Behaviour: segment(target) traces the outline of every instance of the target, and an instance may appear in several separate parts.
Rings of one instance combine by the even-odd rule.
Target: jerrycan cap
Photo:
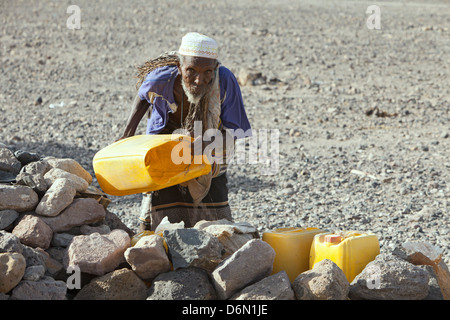
[[[332,235],[326,235],[325,238],[325,242],[330,243],[337,243],[341,242],[342,238],[340,235],[330,234]]]

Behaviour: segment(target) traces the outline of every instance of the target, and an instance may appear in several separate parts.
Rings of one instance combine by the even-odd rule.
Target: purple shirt
[[[178,74],[178,68],[175,66],[165,66],[156,69],[148,74],[139,89],[138,93],[141,100],[146,100],[151,104],[148,96],[148,92],[153,92],[160,96],[155,98],[153,102],[153,108],[151,116],[148,120],[146,134],[156,134],[162,131],[167,124],[168,114],[173,112],[169,105],[176,103],[173,93],[174,82]],[[231,71],[222,65],[219,69],[220,98],[222,102],[220,119],[225,128],[237,130],[242,129],[245,135],[236,135],[236,138],[243,138],[247,136],[251,136],[251,127],[244,108],[243,101],[239,85],[235,77]]]

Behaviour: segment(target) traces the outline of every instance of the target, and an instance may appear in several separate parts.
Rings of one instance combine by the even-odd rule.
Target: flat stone
[[[22,280],[13,290],[10,299],[13,300],[66,300],[67,286],[65,282],[61,281],[57,281],[50,277],[45,277],[38,281]]]
[[[168,247],[169,258],[172,262],[174,270],[179,268],[194,267],[202,268],[210,272],[222,261],[223,247],[218,240],[207,232],[191,228],[186,229],[164,230],[163,235]]]
[[[54,232],[62,232],[67,231],[74,227],[90,224],[104,220],[105,216],[105,210],[103,206],[98,203],[95,199],[89,198],[75,198],[72,203],[57,216],[53,217],[41,217],[41,219],[51,227]]]
[[[105,235],[100,235],[99,233],[95,233],[88,235],[75,236],[72,241],[63,260],[63,263],[66,269],[70,266],[78,266],[82,272],[83,272],[95,275],[103,275],[108,272],[110,272],[119,266],[119,264],[125,261],[123,254],[130,245],[130,238],[126,232],[122,230],[116,229]]]
[[[19,217],[19,214],[14,210],[1,210],[0,213],[0,230],[6,229],[9,226]]]
[[[88,184],[91,184],[93,179],[89,172],[80,165],[76,160],[69,158],[60,158],[48,157],[44,159],[49,163],[50,167],[61,169],[77,176],[84,179]]]
[[[277,273],[267,277],[253,284],[248,286],[242,290],[237,294],[230,298],[230,300],[295,300],[296,298],[290,282],[290,280],[285,271],[281,271]]]
[[[31,188],[27,186],[17,185],[8,185],[0,184],[0,210],[14,210],[18,212],[24,212],[33,210],[36,206],[38,204],[39,200],[37,193]]]
[[[205,270],[198,268],[192,267],[190,268],[180,269],[161,274],[154,279],[151,286],[148,291],[148,296],[147,300],[215,300],[217,297],[214,288],[209,279],[208,274]]]

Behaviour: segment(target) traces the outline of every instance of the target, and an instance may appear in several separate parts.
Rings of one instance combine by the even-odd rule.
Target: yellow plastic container
[[[102,149],[94,156],[93,167],[99,184],[102,190],[109,195],[120,196],[146,192],[158,190],[182,183],[202,175],[208,174],[211,170],[211,165],[205,162],[206,158],[200,155],[193,158],[189,155],[183,155],[183,150],[188,150],[189,146],[193,139],[188,136],[167,134],[169,135],[140,135],[127,138],[116,142]],[[172,158],[172,151],[176,157]]]
[[[283,270],[286,272],[292,283],[299,274],[309,269],[309,260],[310,250],[313,239],[316,234],[326,232],[317,228],[304,228],[292,227],[290,228],[281,228],[269,231],[263,233],[262,240],[266,242],[274,249],[276,253],[273,266],[273,274]]]
[[[350,283],[362,271],[369,262],[373,261],[380,252],[380,248],[378,238],[376,235],[368,233],[362,233],[354,231],[348,231],[340,233],[327,233],[315,235],[311,246],[310,257],[310,269],[312,269],[316,263],[324,259],[328,259],[336,263],[342,270]]]
[[[152,235],[155,234],[154,231],[146,230],[143,231],[138,233],[134,235],[131,239],[131,246],[133,246],[142,238],[146,236]]]

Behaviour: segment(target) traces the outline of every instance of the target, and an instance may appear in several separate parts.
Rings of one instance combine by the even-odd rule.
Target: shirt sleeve
[[[235,136],[237,139],[251,136],[251,127],[245,111],[240,88],[236,78],[230,70],[223,66],[219,68],[220,83],[220,87],[222,103],[221,110],[221,116],[220,116],[222,124],[225,128],[234,130]]]

